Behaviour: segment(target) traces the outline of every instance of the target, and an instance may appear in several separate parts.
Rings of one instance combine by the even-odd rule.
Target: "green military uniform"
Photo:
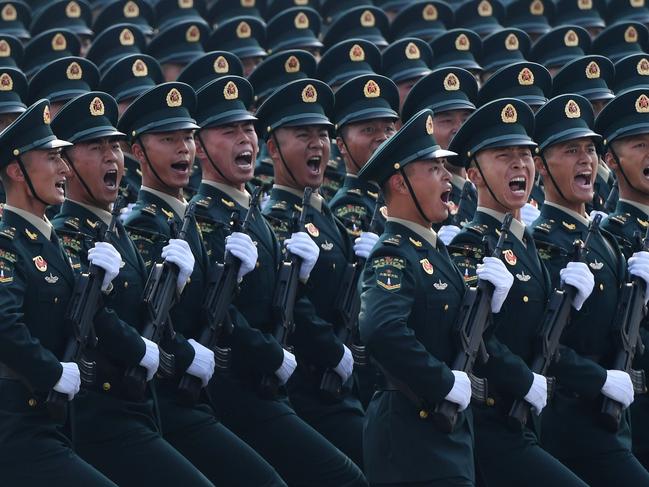
[[[488,379],[490,396],[485,405],[474,405],[477,475],[486,486],[510,485],[522,480],[527,485],[584,485],[580,480],[540,447],[538,441],[539,425],[536,417],[518,431],[507,426],[507,414],[514,400],[523,400],[532,385],[533,375],[527,364],[532,358],[537,337],[543,322],[543,315],[550,292],[550,280],[546,269],[540,260],[531,234],[521,222],[514,220],[504,244],[502,258],[515,279],[500,312],[493,316],[493,328],[484,342],[490,359],[484,364],[477,364],[474,374]],[[471,163],[477,164],[475,153],[485,148],[534,145],[529,135],[534,123],[532,110],[523,102],[515,99],[504,98],[486,104],[471,115],[451,141],[450,149],[460,154],[452,163],[467,166]],[[475,282],[477,265],[485,254],[483,240],[486,236],[492,250],[498,238],[498,232],[505,215],[488,208],[478,206],[472,221],[454,238],[449,248],[453,259],[469,284]]]
[[[320,254],[306,287],[305,296],[313,303],[314,311],[303,320],[305,324],[297,323],[297,329],[305,328],[294,336],[298,366],[288,386],[290,399],[298,414],[354,461],[358,466],[362,465],[362,442],[363,410],[360,402],[351,390],[351,380],[344,384],[344,394],[341,400],[336,402],[326,402],[320,394],[319,385],[323,372],[336,366],[344,353],[342,343],[331,332],[338,324],[334,302],[338,287],[347,266],[353,257],[351,242],[343,225],[335,219],[323,198],[316,194],[312,198],[312,205],[307,212],[307,232],[320,248]],[[330,126],[327,115],[333,107],[333,93],[324,83],[310,79],[293,81],[269,97],[257,111],[259,132],[267,136],[273,130],[281,127],[308,124]],[[301,207],[302,191],[292,188],[275,184],[264,212],[281,243],[292,234],[292,214]],[[312,333],[312,329],[321,331],[317,337],[304,336]]]
[[[27,80],[24,74],[20,70],[9,67],[0,67],[0,86],[5,87],[0,92],[0,114],[4,115],[9,114],[13,114],[16,118],[27,109],[23,101],[27,94]],[[4,189],[0,183],[0,204],[4,203],[6,198]]]
[[[448,365],[456,353],[452,332],[465,291],[465,285],[461,275],[450,259],[445,247],[431,229],[406,220],[389,217],[383,234],[367,260],[362,279],[360,324],[361,336],[371,357],[397,382],[405,384],[422,402],[432,407],[444,399],[454,384],[454,377]],[[372,485],[459,485],[474,486],[472,421],[470,409],[460,412],[453,432],[447,435],[439,430],[427,413],[411,402],[410,398],[386,379],[370,403],[364,435],[366,473]],[[396,135],[378,149],[359,174],[360,178],[382,184],[395,172],[410,163],[454,155],[440,149],[433,136],[432,111],[423,110],[411,118]],[[429,327],[432,319],[436,326]]]
[[[1,446],[0,466],[3,472],[3,482],[9,485],[24,485],[39,486],[49,482],[59,485],[115,486],[109,480],[74,454],[69,439],[64,435],[63,424],[51,418],[45,406],[45,397],[61,378],[62,368],[60,363],[69,333],[64,317],[75,283],[74,273],[48,221],[19,208],[5,206],[0,232],[0,300],[3,312],[0,329],[0,347],[2,400],[0,404]],[[56,139],[50,128],[49,104],[45,99],[32,106],[2,133],[2,164],[7,165],[25,152],[34,149],[48,150],[70,144]],[[32,181],[25,172],[30,186]]]
[[[158,384],[158,397],[163,436],[213,482],[222,485],[285,485],[267,463],[219,422],[212,407],[206,402],[200,401],[192,406],[181,404],[177,394],[179,379],[194,359],[194,352],[187,340],[198,335],[202,329],[201,306],[210,268],[209,261],[198,226],[194,224],[189,227],[186,239],[195,258],[195,265],[190,280],[186,285],[180,299],[170,313],[176,335],[161,344],[163,349],[175,355],[176,374],[172,378],[161,379]],[[198,128],[190,114],[195,108],[195,94],[189,85],[175,82],[162,84],[146,92],[124,112],[117,127],[135,140],[144,132],[192,129]],[[125,225],[148,269],[158,261],[162,249],[172,236],[169,219],[180,229],[187,204],[173,197],[143,186],[140,190],[136,204]]]
[[[607,141],[609,150],[613,147],[609,144],[614,140],[638,133],[649,133],[649,125],[646,113],[639,113],[636,103],[640,96],[648,96],[649,92],[646,88],[629,90],[615,99],[604,109],[596,120],[596,128]],[[602,227],[616,238],[622,252],[627,259],[635,252],[640,250],[639,245],[640,239],[644,237],[649,226],[649,208],[645,205],[638,202],[620,198],[615,209],[607,218],[602,221]],[[633,453],[644,466],[649,470],[649,437],[647,430],[649,423],[649,396],[644,394],[635,396],[634,402],[631,407],[632,432],[632,445]],[[642,369],[646,373],[649,369],[649,355],[646,351],[643,355],[637,357],[633,368]],[[645,344],[649,344],[649,334],[647,330],[647,319],[641,329],[642,340]],[[627,117],[620,117],[619,113],[625,113]],[[618,164],[625,170],[618,158]]]

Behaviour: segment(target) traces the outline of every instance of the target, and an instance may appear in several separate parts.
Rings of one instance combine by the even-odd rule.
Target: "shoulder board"
[[[352,194],[360,196],[362,196],[362,193],[360,189],[354,188],[353,189],[349,189],[347,192],[347,194]]]
[[[470,230],[478,234],[482,235],[489,229],[488,225],[470,222],[464,227],[465,229]]]
[[[463,256],[472,256],[477,259],[481,259],[484,252],[484,250],[482,247],[468,243],[463,244],[456,244],[448,246],[447,248],[451,255],[456,257]]]
[[[156,216],[158,211],[157,210],[157,206],[154,204],[148,204],[141,208],[141,212],[152,216]]]
[[[16,228],[7,226],[0,229],[0,237],[4,237],[13,240],[15,236],[15,229]]]
[[[75,230],[79,230],[80,225],[79,220],[80,219],[76,217],[72,217],[65,220],[64,225]]]
[[[609,220],[616,223],[617,224],[621,225],[625,225],[627,222],[629,216],[631,216],[627,213],[623,213],[625,214],[621,214],[613,215],[609,216]]]
[[[367,193],[367,195],[376,200],[377,198],[378,200],[378,193],[374,192],[372,192],[368,190]]]
[[[535,226],[534,229],[547,234],[552,230],[554,222],[554,220],[549,220]]]
[[[386,245],[396,246],[400,246],[401,244],[401,236],[397,234],[389,237],[383,240],[382,243]]]
[[[278,210],[282,211],[286,210],[288,206],[286,201],[281,200],[274,203],[271,208],[273,210]]]
[[[195,201],[196,206],[203,208],[209,208],[209,207],[211,203],[211,197],[207,196],[207,197],[202,198]]]

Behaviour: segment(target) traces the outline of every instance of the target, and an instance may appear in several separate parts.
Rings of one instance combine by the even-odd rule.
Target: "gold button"
[[[36,407],[37,403],[36,399],[32,398],[31,397],[28,401],[28,405],[31,407]]]
[[[428,411],[424,410],[420,410],[419,415],[420,419],[427,419],[429,415]]]
[[[599,287],[600,291],[603,291],[604,289],[604,287],[603,283],[600,283]]]
[[[488,397],[485,402],[487,406],[492,407],[495,405],[495,401],[494,398]]]
[[[125,281],[124,284],[124,288],[128,288],[128,284],[129,285],[127,281]]]
[[[523,296],[523,302],[527,303],[529,300],[528,296]]]
[[[111,388],[111,384],[107,382],[106,382],[102,384],[102,387],[104,391],[109,391]]]
[[[54,299],[54,303],[58,303],[58,297],[55,297]]]
[[[191,282],[191,277],[189,277],[186,282],[186,283],[188,286]]]
[[[444,306],[444,311],[447,311],[449,307],[448,303],[447,305],[446,303]]]
[[[258,260],[255,266],[257,268],[261,267],[260,266],[260,262]]]

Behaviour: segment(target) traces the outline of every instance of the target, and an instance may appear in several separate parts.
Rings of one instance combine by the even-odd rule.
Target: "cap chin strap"
[[[502,204],[498,198],[496,197],[489,184],[479,164],[475,155],[473,155],[470,160],[474,162],[476,167],[478,170],[492,198],[502,207],[507,208],[507,206]]]
[[[611,145],[608,148],[620,170],[620,171],[626,182],[633,190],[639,193],[646,193],[643,191],[641,191],[636,188],[630,181],[627,176],[624,170],[620,160],[618,156]]]
[[[405,172],[404,168],[400,167],[399,171],[402,176],[403,177],[411,197],[419,213],[425,222],[432,222],[432,219],[429,219],[426,215],[418,201],[416,194]]]
[[[341,133],[340,137],[347,152],[349,158],[352,163],[356,168],[356,169],[358,173],[361,169],[363,167],[359,165],[353,157],[344,137],[343,137]]]
[[[297,181],[285,160],[279,143],[276,137],[274,131],[271,135],[276,146],[281,160],[284,167],[293,181],[296,186],[300,186],[299,185]]]
[[[89,187],[76,168],[71,157],[69,155],[68,151],[63,150],[63,154],[70,167],[71,167],[77,178],[81,183],[84,189],[93,202],[97,200],[92,193]]]
[[[201,137],[200,133],[196,133],[196,137],[197,137],[210,164],[212,167],[223,179],[225,181],[232,183],[223,173],[217,166],[214,162],[208,151],[207,147],[203,141],[202,137]]]
[[[558,184],[552,174],[550,170],[546,160],[543,154],[544,153],[540,151],[539,156],[542,161],[543,165],[547,172],[549,176],[552,183],[558,192],[561,197],[564,201],[567,201],[567,199],[562,192]]]
[[[162,180],[155,169],[154,165],[151,162],[149,158],[145,147],[142,139],[139,136],[136,140],[139,144],[141,146],[144,157],[155,177],[160,182],[162,186],[168,188],[172,190],[176,190],[177,189],[170,186]]]
[[[16,160],[23,175],[27,184],[35,199],[36,199],[41,203],[46,206],[46,207],[51,205],[44,201],[38,194],[35,189],[29,176],[25,166],[20,156],[16,156]]]

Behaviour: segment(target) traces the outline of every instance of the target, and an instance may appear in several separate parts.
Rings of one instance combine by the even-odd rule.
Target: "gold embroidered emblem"
[[[518,77],[518,81],[519,85],[524,86],[530,86],[534,84],[534,74],[529,68],[525,67],[519,72]]]
[[[456,91],[460,89],[460,81],[458,77],[453,73],[448,73],[444,79],[443,84],[445,91]]]
[[[426,130],[426,133],[431,136],[434,134],[434,128],[433,117],[429,114],[426,120],[425,126]]]
[[[213,66],[214,72],[218,74],[223,74],[228,72],[229,70],[229,64],[225,57],[223,56],[218,56],[214,61]]]
[[[285,71],[287,73],[294,73],[299,72],[300,68],[300,64],[299,60],[296,56],[292,55],[286,60],[286,61],[284,65]]]
[[[136,59],[133,64],[132,67],[132,72],[135,77],[144,77],[148,75],[148,69],[146,63],[141,59]]]
[[[11,91],[13,88],[13,81],[11,77],[8,73],[3,73],[0,77],[0,91]]]
[[[568,30],[564,36],[564,45],[567,47],[575,47],[579,46],[579,38],[575,31],[571,29],[569,30]]]
[[[12,4],[9,3],[4,6],[1,12],[1,16],[2,20],[6,22],[15,21],[17,18],[17,12],[15,8]]]
[[[66,75],[69,80],[79,80],[83,77],[83,72],[81,66],[75,61],[68,65],[66,71]]]
[[[457,51],[469,51],[470,49],[470,41],[467,35],[463,33],[459,35],[458,36],[455,41],[455,47]]]
[[[0,40],[0,57],[10,57],[11,55],[11,47],[9,43],[5,40],[3,39],[4,40]]]
[[[360,22],[361,26],[367,28],[369,28],[374,27],[376,22],[374,14],[369,10],[365,10],[361,15]]]
[[[317,90],[312,84],[308,84],[303,88],[301,95],[302,101],[305,103],[313,103],[317,102]]]
[[[121,32],[119,36],[119,41],[122,46],[129,46],[134,45],[135,41],[133,33],[129,29],[125,28]]]
[[[641,113],[648,113],[649,111],[649,98],[645,94],[641,94],[637,99],[635,103],[635,106],[636,112]]]
[[[182,106],[182,96],[180,92],[176,88],[172,88],[166,96],[166,103],[168,107],[178,107]]]
[[[479,4],[477,9],[479,16],[484,17],[488,17],[493,15],[493,8],[491,4],[486,0],[482,0]]]
[[[62,51],[66,49],[67,47],[67,41],[64,35],[60,33],[56,33],[53,37],[51,43],[51,44],[53,51]]]
[[[637,64],[637,73],[640,75],[645,76],[649,76],[649,60],[646,58],[642,58]]]
[[[81,15],[81,9],[78,3],[74,1],[70,1],[66,6],[65,11],[67,17],[70,18],[79,18]]]
[[[354,44],[350,50],[349,53],[349,57],[351,61],[356,62],[360,62],[365,60],[365,53],[363,49],[360,45],[356,44]]]
[[[405,54],[406,58],[411,60],[420,59],[421,56],[420,51],[417,45],[412,42],[409,42],[406,47],[405,50]]]
[[[301,30],[304,29],[308,29],[309,27],[309,20],[307,15],[303,12],[299,12],[295,17],[294,20],[294,24],[296,28]]]
[[[187,29],[186,34],[186,41],[191,43],[195,43],[199,41],[200,39],[201,33],[200,35],[200,30],[196,25],[192,25]]]
[[[517,123],[517,112],[515,108],[512,104],[508,104],[501,110],[501,118],[504,123]]]
[[[535,16],[542,16],[544,13],[544,6],[542,1],[540,0],[534,0],[530,5],[530,13]]]
[[[518,50],[520,45],[519,42],[518,37],[513,33],[511,33],[506,37],[505,42],[505,48],[510,51]]]
[[[434,4],[428,4],[426,5],[425,5],[422,11],[422,18],[427,21],[436,21],[438,18],[438,12]]]
[[[104,115],[105,111],[105,109],[103,101],[98,97],[94,97],[90,103],[89,108],[90,114],[93,116],[99,116]]]
[[[236,84],[232,81],[228,81],[224,87],[223,93],[224,95],[225,100],[233,100],[238,98],[238,89]]]
[[[49,125],[51,121],[51,119],[49,105],[45,105],[43,113],[43,120],[45,124]]]
[[[365,98],[373,98],[380,97],[381,93],[380,87],[375,81],[370,79],[366,83],[363,89],[363,91]]]
[[[577,3],[579,9],[582,10],[592,10],[593,7],[592,0],[578,0]]]
[[[591,61],[586,67],[585,71],[587,79],[596,79],[600,78],[601,74],[601,71],[599,66],[595,61]]]
[[[626,30],[624,34],[624,38],[625,42],[630,43],[634,43],[638,42],[638,33],[635,27],[631,26],[629,26]]]
[[[139,8],[139,6],[134,2],[130,0],[124,5],[123,10],[123,14],[125,18],[133,18],[138,17],[140,13]]]
[[[236,33],[237,37],[241,39],[250,38],[251,36],[251,28],[250,26],[247,22],[243,21],[238,24],[238,25],[236,29]]]
[[[580,118],[581,116],[580,108],[579,106],[574,100],[570,99],[566,104],[564,110],[566,117],[570,119],[575,118]]]

